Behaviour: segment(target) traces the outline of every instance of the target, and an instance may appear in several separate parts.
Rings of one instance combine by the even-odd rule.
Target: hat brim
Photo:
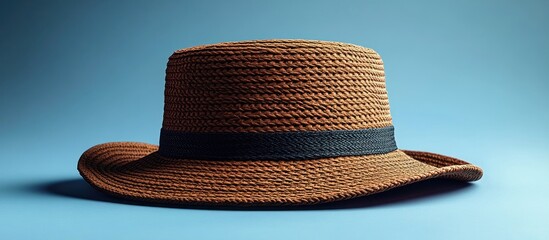
[[[157,153],[158,146],[144,143],[128,142],[113,142],[94,146],[83,153],[78,164],[78,170],[85,180],[98,189],[114,196],[141,201],[185,205],[218,206],[264,206],[313,204],[341,200],[378,193],[393,188],[428,179],[440,177],[465,181],[474,181],[482,178],[482,170],[478,167],[458,159],[433,153],[403,150],[397,150],[384,154],[360,156],[349,156],[319,159],[287,161],[274,160],[232,161],[217,161],[182,159],[172,159],[161,156]]]

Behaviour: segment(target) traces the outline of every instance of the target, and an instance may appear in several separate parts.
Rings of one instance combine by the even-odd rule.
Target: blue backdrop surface
[[[1,1],[0,13],[0,239],[369,239],[549,239],[549,83],[549,5],[546,1],[260,1],[205,1]],[[131,204],[97,193],[79,177],[75,167],[80,154],[92,145],[112,141],[136,141],[157,143],[162,119],[164,72],[168,56],[176,49],[216,42],[271,38],[318,39],[353,43],[376,49],[384,59],[391,107],[399,148],[437,152],[458,157],[481,166],[485,172],[483,179],[472,184],[440,181],[430,181],[372,196],[319,207],[279,210],[215,210],[168,208]]]

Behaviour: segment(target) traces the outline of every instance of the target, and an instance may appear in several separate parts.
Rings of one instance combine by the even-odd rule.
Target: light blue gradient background
[[[0,6],[0,111],[0,239],[365,239],[549,239],[549,45],[549,5],[547,1],[471,1],[156,1],[150,4],[143,1],[3,1]],[[241,211],[164,208],[98,201],[49,193],[45,186],[79,181],[76,164],[81,153],[93,145],[110,141],[137,141],[157,143],[162,118],[164,74],[167,58],[176,49],[215,42],[271,38],[293,38],[343,41],[376,49],[384,59],[390,100],[399,147],[443,153],[470,161],[482,167],[486,174],[480,182],[450,192],[371,206],[345,209],[278,211]]]

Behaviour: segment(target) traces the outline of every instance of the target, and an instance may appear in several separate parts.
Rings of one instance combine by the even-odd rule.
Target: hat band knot
[[[390,127],[348,130],[312,131],[280,132],[243,132],[239,133],[217,132],[183,132],[161,129],[159,154],[166,157],[172,158],[206,160],[293,160],[364,155],[388,153],[397,149],[394,137],[394,126]]]

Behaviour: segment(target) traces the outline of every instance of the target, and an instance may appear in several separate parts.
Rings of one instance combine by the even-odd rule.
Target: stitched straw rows
[[[163,127],[170,130],[194,132],[264,132],[287,131],[310,131],[385,127],[391,125],[391,119],[385,83],[382,59],[373,50],[353,45],[328,42],[310,41],[265,41],[238,43],[227,43],[197,47],[177,51],[170,57],[166,73],[165,106]]]
[[[150,144],[128,143],[109,143],[96,146],[84,153],[79,164],[79,168],[85,178],[101,190],[115,195],[133,199],[167,203],[234,206],[284,205],[305,204],[313,204],[344,199],[371,194],[414,182],[435,177],[443,177],[469,181],[478,179],[481,175],[479,168],[469,164],[453,165],[459,160],[436,154],[438,168],[413,159],[400,150],[380,155],[357,156],[295,161],[213,161],[170,159],[159,156],[156,152],[157,147]],[[425,154],[421,152],[411,152],[417,155]]]

